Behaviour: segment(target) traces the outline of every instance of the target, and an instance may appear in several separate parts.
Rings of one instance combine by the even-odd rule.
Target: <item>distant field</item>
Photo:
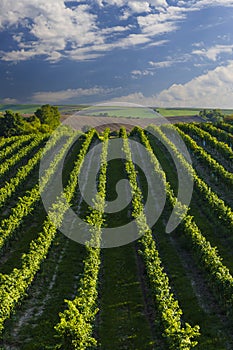
[[[191,116],[198,115],[201,109],[173,109],[157,108],[156,111],[157,111],[162,115],[166,117],[181,116]]]
[[[145,107],[139,107],[117,106],[100,106],[96,105],[98,106],[92,106],[88,108],[82,110],[82,115],[90,116],[107,117],[128,118],[156,118],[157,116],[153,109]]]
[[[165,108],[157,108],[156,111],[157,111],[162,115],[166,117],[181,116],[193,116],[198,115],[201,108],[191,109],[179,108],[175,109]],[[225,114],[229,115],[232,114],[233,114],[233,109],[222,109],[221,111]]]
[[[24,114],[33,114],[36,110],[36,109],[40,107],[40,105],[29,105],[11,104],[8,105],[4,104],[0,104],[0,112],[5,112],[7,110],[11,110],[15,112],[18,112]]]
[[[33,114],[37,109],[41,107],[41,105],[37,104],[31,104],[27,105],[23,104],[10,104],[8,105],[4,104],[0,104],[0,112],[5,112],[6,110],[10,110],[24,114]],[[86,108],[86,106],[74,105],[58,105],[59,110],[61,114],[71,114],[76,112],[84,108]]]
[[[57,105],[60,112],[63,116],[70,115],[78,112],[82,110],[82,115],[104,117],[117,117],[130,118],[128,117],[137,118],[156,118],[156,114],[152,108],[135,107],[101,106],[94,106],[90,107],[85,105]],[[165,117],[185,117],[194,116],[198,115],[201,108],[153,108],[158,112]],[[42,105],[34,104],[0,104],[0,112],[4,112],[6,110],[10,110],[24,114],[32,114]],[[233,110],[227,109],[222,111],[223,113],[228,115],[233,114]]]

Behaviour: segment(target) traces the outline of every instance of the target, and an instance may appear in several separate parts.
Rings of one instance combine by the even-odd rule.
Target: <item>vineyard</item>
[[[194,348],[201,350],[233,350],[233,132],[233,125],[229,123],[179,123],[175,125],[166,124],[159,126],[152,125],[145,129],[134,127],[130,132],[123,127],[113,133],[108,127],[103,132],[92,129],[84,133],[62,126],[53,134],[36,134],[0,138],[0,349],[9,350],[77,349],[128,350],[186,350]],[[66,213],[70,207],[89,226],[88,241],[84,246],[63,234],[61,229],[67,220]],[[109,248],[101,248],[103,229],[128,225],[133,219],[135,223],[130,243]],[[84,172],[87,178],[95,167],[99,169],[91,206],[83,197],[79,184],[79,174]],[[124,180],[124,195],[132,200],[117,212],[106,212],[106,202],[115,201],[118,195],[117,185],[120,180]],[[178,171],[189,181],[193,180],[192,201],[187,205],[178,201],[180,187]],[[144,208],[150,193],[151,205],[159,215],[157,221],[151,225]],[[153,176],[157,179],[158,187],[164,190],[165,198],[163,210],[159,213],[158,196],[153,185]],[[119,140],[121,156],[108,161],[112,140]],[[180,224],[169,233],[166,228],[173,212]],[[176,146],[182,139],[191,157],[192,164]],[[62,168],[63,193],[53,193],[52,189],[56,186]],[[40,163],[47,157],[49,161],[46,169],[40,172]],[[147,174],[138,166],[139,162],[150,170]],[[43,198],[49,203],[49,210],[45,210]],[[95,153],[96,146],[101,148],[100,154]]]

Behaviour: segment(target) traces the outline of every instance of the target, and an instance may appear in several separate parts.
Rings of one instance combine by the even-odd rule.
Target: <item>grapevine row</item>
[[[228,123],[220,122],[222,123],[216,123],[216,126],[221,129],[225,131],[230,134],[233,134],[233,125]]]
[[[0,151],[0,159],[2,163],[3,159],[10,155],[11,155],[17,150],[21,147],[24,147],[24,144],[29,141],[33,139],[34,137],[34,135],[27,135],[23,137],[16,137],[18,138],[14,139],[14,142]]]
[[[223,142],[219,141],[216,137],[212,136],[207,132],[199,128],[193,124],[191,123],[179,123],[177,125],[180,129],[186,133],[187,133],[197,140],[204,140],[202,141],[207,143],[206,144],[213,148],[228,160],[233,158],[233,152],[231,148],[226,144]]]
[[[222,221],[226,226],[232,229],[233,227],[233,212],[229,206],[227,206],[223,200],[219,198],[217,194],[201,179],[193,168],[186,160],[170,140],[166,137],[162,131],[158,128],[153,127],[153,132],[157,133],[159,136],[167,146],[170,151],[187,174],[191,174],[193,178],[197,190],[198,190],[199,194],[207,203],[213,212],[217,215],[218,219]],[[172,133],[174,133],[174,127],[170,126],[162,126],[161,128],[167,132],[170,132],[170,138],[173,138]],[[177,129],[178,133],[180,131]]]
[[[21,268],[14,268],[10,274],[0,274],[0,332],[2,332],[4,328],[4,323],[10,316],[17,304],[25,297],[27,289],[28,289],[40,268],[42,262],[46,257],[53,240],[56,234],[57,229],[61,224],[65,213],[70,206],[70,203],[78,182],[77,175],[82,165],[86,153],[91,142],[94,130],[91,130],[83,144],[77,160],[72,171],[67,185],[63,192],[52,206],[45,221],[44,222],[42,231],[39,233],[38,238],[34,240],[30,243],[29,252],[22,255]]]
[[[40,180],[40,185],[37,183],[31,190],[26,192],[26,194],[21,198],[20,196],[17,205],[11,209],[11,213],[9,217],[2,220],[0,224],[0,251],[9,239],[15,232],[25,217],[34,210],[36,204],[40,199],[40,193],[43,192],[50,179],[58,167],[65,154],[67,150],[73,142],[75,138],[75,133],[69,137],[67,141],[63,146],[59,153],[55,156],[49,167],[42,176]]]
[[[25,147],[24,147],[18,152],[1,164],[0,169],[0,179],[4,175],[14,166],[18,163],[25,157],[27,156],[29,152],[41,145],[42,145],[45,139],[49,137],[47,136],[49,135],[43,134],[39,136],[36,136],[34,139],[30,144]]]
[[[19,138],[22,136],[12,136],[10,137],[0,137],[0,149],[4,148],[8,145],[11,144]]]
[[[86,218],[91,228],[92,238],[90,242],[92,244],[92,248],[88,241],[87,248],[87,256],[84,261],[84,272],[79,284],[77,295],[74,300],[66,300],[68,307],[63,313],[60,313],[60,321],[55,328],[63,341],[62,349],[77,349],[82,350],[97,345],[97,341],[93,338],[92,333],[93,323],[98,310],[97,305],[98,289],[98,278],[100,263],[100,249],[99,249],[101,238],[101,228],[104,221],[103,215],[105,206],[106,186],[107,159],[108,149],[108,145],[109,129],[106,129],[104,133],[104,137],[100,162],[100,172],[98,184],[98,191],[94,201],[94,205],[91,214]]]
[[[190,136],[186,134],[182,131],[178,129],[177,130],[185,142],[187,146],[192,153],[197,157],[200,162],[201,163],[211,170],[215,175],[219,176],[224,183],[230,186],[233,186],[233,173],[229,172],[220,164],[208,153],[193,140]]]
[[[156,302],[164,328],[164,335],[168,343],[169,349],[185,349],[187,350],[195,346],[198,342],[191,340],[195,337],[199,335],[199,326],[191,327],[187,322],[183,328],[181,319],[182,311],[180,308],[171,291],[167,274],[164,272],[151,229],[148,225],[146,217],[144,213],[143,200],[142,193],[137,182],[137,174],[132,160],[131,153],[127,137],[126,130],[122,128],[123,143],[123,147],[126,157],[126,168],[133,196],[132,202],[133,206],[133,211],[132,215],[135,219],[139,232],[139,236],[144,235],[140,240],[142,247],[142,256],[144,260],[146,269],[152,292]]]
[[[197,126],[206,131],[219,140],[225,143],[227,143],[230,148],[232,148],[233,144],[233,135],[232,135],[225,131],[220,129],[221,128],[216,127],[211,123],[198,123]]]
[[[220,220],[228,227],[232,229],[233,227],[233,212],[231,208],[226,205],[224,201],[220,198],[218,196],[198,175],[194,169],[178,151],[174,145],[158,128],[156,129],[154,128],[155,132],[157,132],[163,140],[164,142],[170,150],[186,173],[192,174],[196,188],[198,191],[200,196],[207,202],[209,207],[214,211],[218,218]],[[172,138],[172,134],[175,127],[167,126],[160,127],[167,132],[170,132],[170,138]],[[180,130],[177,128],[177,133]]]
[[[211,245],[202,234],[191,215],[186,214],[183,219],[181,225],[185,234],[188,236],[192,244],[192,248],[199,258],[202,267],[204,267],[206,271],[210,282],[217,292],[217,296],[224,306],[233,306],[232,293],[233,295],[233,278],[228,268],[222,264],[222,260],[217,252],[216,248],[211,246]],[[192,172],[195,180],[198,184],[202,183],[203,187],[208,189],[206,199],[209,200],[208,194],[212,192],[204,182],[199,179],[192,167],[186,161],[181,153],[180,154],[174,145],[162,132],[159,128],[153,127],[153,135],[155,131],[159,135],[159,139],[162,137],[163,142],[171,153],[177,160],[187,173]],[[155,166],[155,172],[161,172],[158,162],[152,150],[150,143],[142,131],[141,132],[141,140],[151,155],[151,160]],[[169,184],[167,184],[167,196],[173,207],[176,203],[176,199],[171,189]],[[172,130],[174,127],[168,126],[163,127],[164,128]],[[213,195],[218,198],[214,193]]]
[[[36,166],[42,158],[42,154],[44,158],[49,151],[49,150],[57,144],[64,134],[61,132],[57,132],[56,134],[51,137],[45,148],[41,148],[33,157],[29,159],[28,163],[19,168],[15,176],[11,178],[10,179],[1,189],[0,187],[0,209],[4,205],[7,199],[12,196],[12,194],[16,191],[19,186],[21,186],[33,171]]]

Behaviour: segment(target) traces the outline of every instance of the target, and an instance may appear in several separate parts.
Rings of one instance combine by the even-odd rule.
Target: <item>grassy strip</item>
[[[58,341],[54,327],[59,321],[59,313],[63,311],[66,305],[63,299],[72,298],[75,291],[75,287],[83,272],[83,260],[85,256],[85,248],[77,243],[67,239],[63,235],[57,234],[47,258],[41,265],[41,270],[36,279],[33,283],[28,292],[28,297],[22,303],[19,310],[6,324],[6,328],[3,334],[3,345],[7,347],[16,347],[23,350],[55,349],[58,343]],[[61,260],[61,253],[63,255]]]
[[[162,115],[166,117],[185,116],[197,116],[199,113],[200,109],[178,109],[180,108],[174,109],[159,108],[155,110],[157,111]]]
[[[100,291],[100,312],[98,328],[98,333],[100,340],[100,348],[113,350],[124,349],[134,349],[147,350],[156,348],[165,349],[162,344],[162,340],[153,340],[153,336],[148,317],[144,303],[143,296],[135,252],[135,245],[132,243],[125,246],[102,250],[102,266],[100,273],[102,277]],[[122,178],[125,178],[124,169],[125,171],[125,165],[123,161],[115,159],[109,162],[107,176],[108,177],[106,198],[110,201],[116,199],[117,194],[115,190],[117,182]],[[106,219],[107,227],[115,227],[125,225],[129,220],[128,215],[129,205],[126,208],[117,213],[108,214]]]

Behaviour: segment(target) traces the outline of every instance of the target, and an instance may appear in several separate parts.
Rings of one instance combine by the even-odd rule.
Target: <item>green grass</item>
[[[152,333],[149,321],[145,313],[145,309],[144,300],[138,268],[135,244],[133,243],[120,247],[102,250],[102,264],[100,282],[100,309],[99,322],[97,328],[97,333],[99,338],[101,350],[105,350],[132,349],[136,350],[163,349],[161,341],[155,344],[158,340]],[[118,180],[124,177],[124,164],[119,160],[109,161],[108,171],[107,200],[114,200],[116,197],[115,186]],[[125,209],[122,214],[117,216],[113,213],[111,226],[122,225],[127,221]]]
[[[203,109],[204,108],[156,108],[156,112],[157,111],[162,115],[166,117],[183,116],[192,116],[199,115],[199,111]],[[233,114],[233,110],[229,109],[222,109],[223,114],[229,115]]]
[[[7,105],[3,104],[0,104],[0,112],[5,112],[7,110],[11,110],[15,112],[18,112],[24,114],[33,114],[40,106],[41,105],[34,104],[30,105],[32,104],[26,105],[22,104],[11,104]]]
[[[161,114],[166,117],[181,116],[194,116],[199,114],[200,109],[187,109],[179,108],[175,109],[165,108],[157,108],[156,110]]]

